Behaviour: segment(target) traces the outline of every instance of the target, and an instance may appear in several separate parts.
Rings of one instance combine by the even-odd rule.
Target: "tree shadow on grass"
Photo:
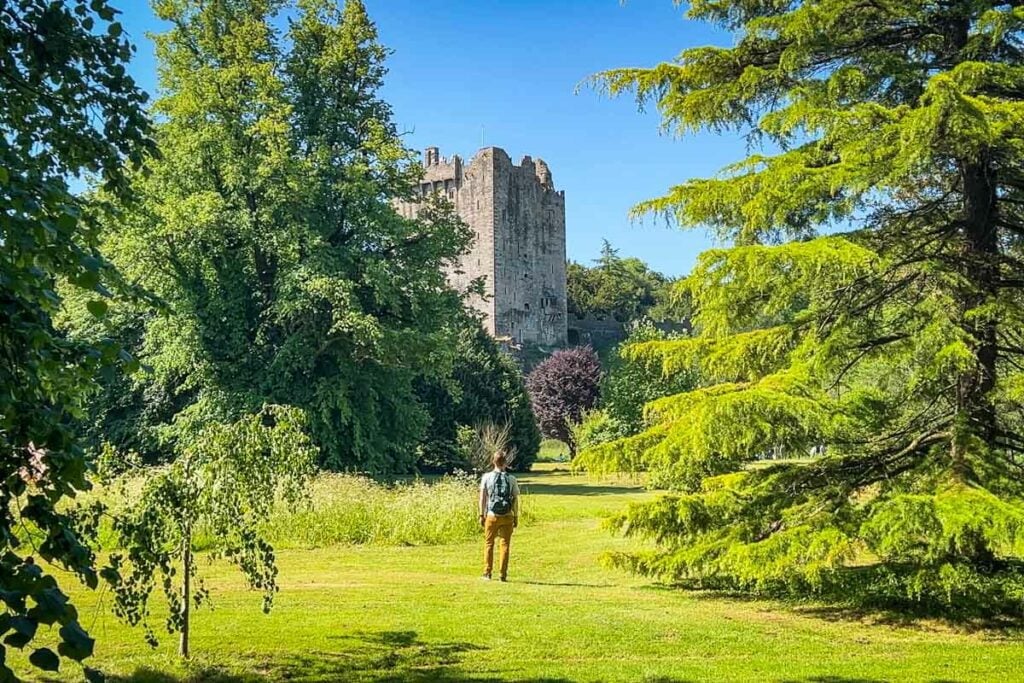
[[[518,584],[542,586],[561,587],[586,588],[610,588],[615,587],[615,584],[609,583],[591,583],[569,582],[554,582],[531,580],[514,581]]]
[[[977,633],[993,640],[1024,641],[1024,620],[1014,617],[984,616],[943,613],[934,609],[892,608],[881,606],[867,606],[788,604],[783,603],[784,608],[796,614],[834,622],[862,622],[918,630],[939,630],[950,629],[967,633]]]
[[[1011,616],[988,616],[967,612],[954,613],[933,607],[909,604],[890,605],[870,603],[860,605],[842,604],[837,597],[836,603],[800,601],[780,596],[755,595],[729,590],[698,589],[691,586],[660,583],[641,586],[640,590],[672,592],[691,599],[763,604],[767,611],[786,613],[834,622],[852,622],[901,628],[918,631],[954,631],[982,634],[991,640],[1024,641],[1024,618]]]
[[[346,645],[337,651],[312,651],[302,654],[268,657],[254,657],[251,670],[242,672],[215,666],[194,666],[189,674],[180,676],[141,666],[128,676],[107,674],[106,680],[111,683],[253,683],[265,681],[284,681],[304,683],[331,683],[343,681],[360,681],[366,683],[498,683],[511,680],[527,683],[578,683],[592,678],[498,676],[465,672],[459,669],[463,653],[487,650],[482,646],[461,642],[432,643],[421,640],[415,631],[386,631],[374,633],[359,633],[331,638]],[[888,683],[883,679],[826,675],[781,679],[778,683]],[[645,683],[694,683],[690,679],[668,676],[656,676],[643,678]],[[929,683],[957,683],[950,681],[935,679]]]
[[[144,667],[127,676],[107,674],[107,682],[116,683],[248,683],[271,680],[307,683],[324,683],[342,681],[363,681],[369,683],[445,683],[496,682],[504,679],[485,675],[472,675],[459,669],[462,658],[466,652],[486,650],[483,646],[462,642],[428,642],[420,639],[415,631],[386,631],[373,633],[360,633],[331,637],[341,645],[337,651],[310,651],[306,653],[253,658],[251,670],[241,672],[215,666],[197,666],[187,675],[179,676]],[[572,683],[562,678],[517,679],[530,683]]]
[[[855,677],[849,677],[829,675],[822,675],[803,678],[791,678],[783,679],[778,683],[889,683],[888,679],[882,679]],[[947,683],[942,681],[931,681],[928,683]]]
[[[551,484],[545,483],[523,482],[521,486],[524,494],[533,495],[587,496],[619,495],[633,493],[642,493],[648,490],[641,486],[623,485],[605,485],[581,483],[577,484]]]

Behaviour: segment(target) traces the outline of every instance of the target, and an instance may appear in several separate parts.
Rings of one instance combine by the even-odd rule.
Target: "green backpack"
[[[490,512],[496,515],[505,515],[512,511],[513,497],[511,482],[508,474],[504,472],[498,472],[492,480],[488,490],[488,508]]]

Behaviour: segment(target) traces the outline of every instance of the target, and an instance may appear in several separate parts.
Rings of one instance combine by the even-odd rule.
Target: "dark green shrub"
[[[514,471],[527,471],[538,454],[541,439],[519,369],[511,357],[501,351],[494,340],[478,326],[471,324],[460,333],[455,352],[455,362],[451,374],[442,380],[421,380],[417,387],[417,394],[430,416],[430,421],[420,445],[417,466],[423,472],[450,472],[458,469],[471,470],[472,466],[459,439],[459,428],[473,428],[486,423],[509,426],[509,445],[515,450]]]

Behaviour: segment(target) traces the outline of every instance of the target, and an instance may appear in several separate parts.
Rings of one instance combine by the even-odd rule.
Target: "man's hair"
[[[507,458],[506,454],[502,451],[496,451],[493,456],[492,461],[495,467],[502,469],[506,467],[507,463]]]

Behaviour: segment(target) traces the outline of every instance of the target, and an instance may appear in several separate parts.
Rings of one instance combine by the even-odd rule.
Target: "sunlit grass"
[[[515,532],[509,584],[480,581],[481,545],[478,537],[436,545],[337,544],[322,548],[285,547],[278,552],[280,590],[271,615],[261,614],[259,597],[248,590],[238,571],[221,563],[202,567],[214,608],[195,612],[192,663],[185,665],[174,654],[174,638],[165,635],[158,650],[148,649],[139,633],[120,624],[108,614],[109,595],[75,590],[76,605],[98,643],[93,663],[115,679],[171,683],[179,681],[344,681],[449,682],[513,680],[556,683],[574,681],[765,681],[853,683],[857,681],[1017,681],[1024,644],[1016,630],[964,632],[939,623],[896,623],[878,615],[861,615],[809,605],[797,606],[673,590],[603,566],[598,560],[606,550],[624,550],[632,544],[601,529],[600,517],[653,495],[629,480],[596,480],[569,474],[565,466],[541,465],[540,472],[519,476],[535,520]],[[80,680],[70,668],[60,680]],[[295,535],[318,533],[296,528]],[[285,522],[274,533],[287,534]]]
[[[567,462],[569,459],[569,447],[563,442],[556,439],[545,439],[541,444],[540,450],[538,455],[537,462],[543,463],[558,462]]]
[[[313,482],[308,503],[295,509],[279,509],[264,529],[267,539],[278,548],[306,547],[317,548],[343,544],[412,545],[450,543],[471,538],[480,531],[477,516],[477,483],[471,476],[446,477],[430,483],[421,480],[391,485],[380,484],[364,477],[324,474]]]

